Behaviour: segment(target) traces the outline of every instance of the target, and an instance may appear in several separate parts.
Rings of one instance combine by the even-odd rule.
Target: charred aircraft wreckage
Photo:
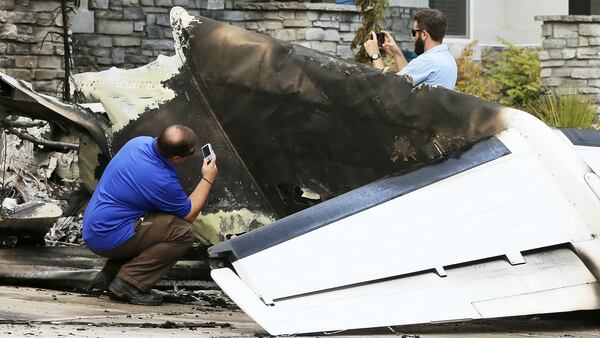
[[[156,135],[165,127],[176,122],[193,128],[202,142],[211,142],[219,157],[220,174],[204,212],[195,223],[199,241],[209,247],[208,256],[223,263],[210,274],[232,300],[271,334],[287,334],[498,317],[600,308],[599,288],[600,266],[600,177],[600,135],[590,131],[552,129],[527,113],[490,103],[469,95],[434,86],[412,86],[409,79],[344,60],[206,18],[193,18],[177,6],[171,13],[176,52],[137,69],[104,71],[74,75],[75,96],[89,104],[68,104],[33,91],[28,84],[2,74],[0,104],[7,113],[67,124],[79,132],[79,174],[87,190],[92,191],[107,162],[124,143],[137,135]],[[186,189],[191,190],[198,182],[202,155],[195,154],[178,172]]]

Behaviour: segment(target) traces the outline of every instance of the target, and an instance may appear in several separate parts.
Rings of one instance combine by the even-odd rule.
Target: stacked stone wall
[[[69,19],[71,30],[73,73],[102,70],[115,66],[121,68],[134,68],[154,60],[159,54],[172,55],[174,51],[169,13],[173,6],[185,7],[194,17],[200,15],[273,36],[277,38],[345,58],[354,57],[350,45],[363,20],[355,6],[315,3],[284,2],[252,3],[227,0],[78,0],[80,6]],[[57,0],[0,0],[0,71],[13,77],[31,82],[36,90],[50,94],[60,96],[64,79],[64,51],[62,39],[62,18],[58,13],[61,3]],[[394,6],[386,8],[383,26],[393,33],[398,42],[404,47],[412,46],[409,23],[414,11],[427,6],[428,0],[393,0]]]
[[[0,72],[7,74],[12,77],[30,82],[40,91],[54,94],[61,91],[64,75],[64,66],[63,61],[64,49],[61,35],[48,34],[52,32],[62,33],[62,16],[58,12],[61,3],[57,1],[27,0],[0,0]]]
[[[328,4],[290,2],[274,3],[235,3],[231,1],[215,0],[203,0],[197,1],[183,0],[89,0],[89,10],[93,12],[95,22],[93,32],[83,33],[75,33],[75,62],[77,71],[82,72],[91,68],[102,69],[113,66],[128,68],[136,67],[147,63],[160,54],[173,54],[173,44],[169,16],[170,9],[174,6],[184,7],[194,16],[200,15],[235,25],[243,28],[268,34],[278,39],[294,43],[345,58],[350,58],[354,55],[350,45],[355,33],[362,25],[362,18],[355,6]],[[393,32],[399,43],[410,43],[410,19],[416,7],[392,7],[386,9],[384,27]],[[427,1],[415,2],[425,4]],[[416,5],[414,0],[410,4]]]
[[[351,43],[357,31],[362,25],[362,17],[355,6],[347,6],[331,4],[301,3],[283,3],[241,3],[234,5],[232,9],[212,11],[202,11],[201,14],[206,16],[251,30],[266,33],[277,39],[290,42],[348,59],[353,57],[355,52],[351,50]],[[385,19],[381,24],[388,30],[392,32],[400,44],[412,43],[409,24],[415,8],[402,7],[386,8],[384,15]]]
[[[541,86],[558,94],[578,94],[593,102],[600,103],[600,16],[542,16],[535,19],[543,22],[542,30],[543,34],[543,49],[540,53],[541,67]]]

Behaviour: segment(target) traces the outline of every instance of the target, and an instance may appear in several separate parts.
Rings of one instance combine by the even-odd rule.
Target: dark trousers
[[[135,286],[143,291],[149,291],[185,253],[191,246],[195,237],[191,225],[181,219],[169,214],[156,213],[144,215],[144,220],[135,223],[135,235],[123,244],[113,249],[105,251],[92,251],[98,255],[109,258],[104,269],[109,271],[118,269],[117,277]]]

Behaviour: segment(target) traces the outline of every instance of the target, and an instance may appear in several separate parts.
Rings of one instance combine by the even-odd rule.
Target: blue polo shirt
[[[86,245],[91,249],[99,251],[110,250],[119,246],[135,235],[134,224],[143,214],[151,212],[162,212],[174,215],[181,218],[185,217],[191,210],[191,202],[182,188],[174,167],[158,152],[155,138],[143,136],[132,139],[123,146],[110,162],[104,172],[84,213],[82,234]]]
[[[440,85],[448,89],[454,89],[457,79],[457,66],[453,56],[449,53],[447,45],[443,44],[432,48],[417,57],[408,63],[399,73],[401,75],[409,75],[413,80],[413,85],[416,86],[421,83],[433,85]]]

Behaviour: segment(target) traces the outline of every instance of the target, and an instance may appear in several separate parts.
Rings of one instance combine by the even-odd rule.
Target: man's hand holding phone
[[[368,40],[363,43],[363,46],[368,56],[372,58],[373,54],[378,54],[379,56],[379,48],[377,40],[377,36],[375,32],[371,32],[371,39]]]
[[[202,170],[202,179],[206,181],[212,185],[218,173],[218,169],[216,164],[217,160],[216,155],[213,150],[211,144],[207,144],[202,147],[202,151],[204,158]]]
[[[391,56],[402,53],[399,47],[398,46],[390,33],[386,31],[382,31],[382,32],[377,34],[383,34],[383,42],[380,44],[386,53],[387,54]]]

